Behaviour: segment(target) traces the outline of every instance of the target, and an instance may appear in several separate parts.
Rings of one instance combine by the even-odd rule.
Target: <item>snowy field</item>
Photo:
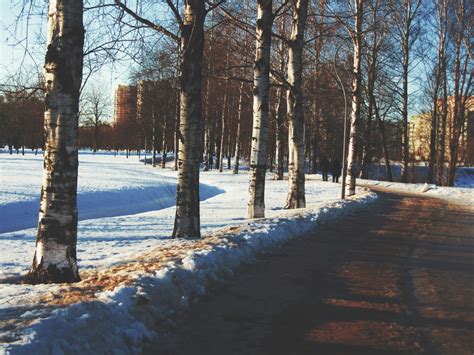
[[[156,324],[173,325],[172,318],[206,292],[209,282],[230,277],[237,266],[244,262],[251,262],[259,252],[278,247],[293,237],[303,235],[319,225],[342,217],[375,200],[375,195],[360,189],[356,197],[343,201],[339,201],[340,185],[321,181],[319,176],[308,176],[306,186],[307,209],[283,211],[287,190],[287,181],[273,181],[268,173],[266,184],[266,198],[267,218],[250,221],[245,218],[247,201],[248,175],[214,171],[201,173],[201,218],[203,238],[198,241],[170,240],[173,225],[176,172],[142,165],[135,156],[131,157],[82,153],[80,157],[79,200],[80,215],[78,243],[78,261],[83,281],[73,285],[21,285],[15,281],[28,270],[34,251],[38,202],[42,173],[42,157],[31,154],[20,156],[0,154],[0,230],[0,310],[0,351],[14,354],[33,353],[106,353],[139,353],[143,343],[157,338]]]
[[[104,217],[127,215],[170,207],[175,204],[176,180],[175,176],[165,176],[152,169],[147,168],[138,163],[137,157],[133,156],[128,159],[123,156],[92,154],[83,152],[80,159],[78,190],[78,202],[79,220],[83,220]],[[38,223],[39,193],[41,188],[43,163],[41,155],[28,154],[24,156],[18,155],[0,154],[0,233],[35,227]],[[201,186],[201,194],[204,199],[217,195],[223,191],[210,186]]]

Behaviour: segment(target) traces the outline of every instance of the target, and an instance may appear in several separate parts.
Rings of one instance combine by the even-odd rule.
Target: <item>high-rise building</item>
[[[129,85],[118,85],[115,95],[114,110],[114,118],[113,125],[129,122],[135,122],[137,119],[137,86]]]

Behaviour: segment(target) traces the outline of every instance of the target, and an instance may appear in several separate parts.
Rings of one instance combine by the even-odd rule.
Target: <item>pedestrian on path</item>
[[[341,162],[336,158],[334,158],[331,163],[331,167],[332,181],[338,183],[338,180],[341,174]]]
[[[330,168],[330,164],[328,158],[327,160],[326,156],[322,156],[320,164],[321,171],[322,173],[323,181],[328,181],[328,173]]]

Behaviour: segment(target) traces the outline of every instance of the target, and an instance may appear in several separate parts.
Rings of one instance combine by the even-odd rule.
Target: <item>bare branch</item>
[[[168,30],[162,26],[154,23],[149,20],[144,18],[140,16],[130,9],[124,4],[119,0],[115,0],[115,3],[126,13],[133,17],[137,21],[142,23],[148,27],[158,32],[163,34],[177,42],[179,42],[179,37]]]

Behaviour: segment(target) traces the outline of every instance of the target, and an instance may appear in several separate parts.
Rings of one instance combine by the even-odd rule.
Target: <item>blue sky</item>
[[[29,32],[30,38],[28,45],[29,52],[32,57],[25,51],[26,43],[25,39],[26,31],[26,21],[22,20],[17,23],[16,18],[20,12],[20,8],[14,5],[16,2],[5,0],[0,0],[0,77],[10,74],[14,74],[19,68],[22,63],[25,65],[30,66],[34,64],[34,61],[38,61],[40,57],[38,50],[40,46],[33,42],[32,34]],[[40,26],[35,26],[39,30]],[[38,24],[38,19],[35,23]]]

